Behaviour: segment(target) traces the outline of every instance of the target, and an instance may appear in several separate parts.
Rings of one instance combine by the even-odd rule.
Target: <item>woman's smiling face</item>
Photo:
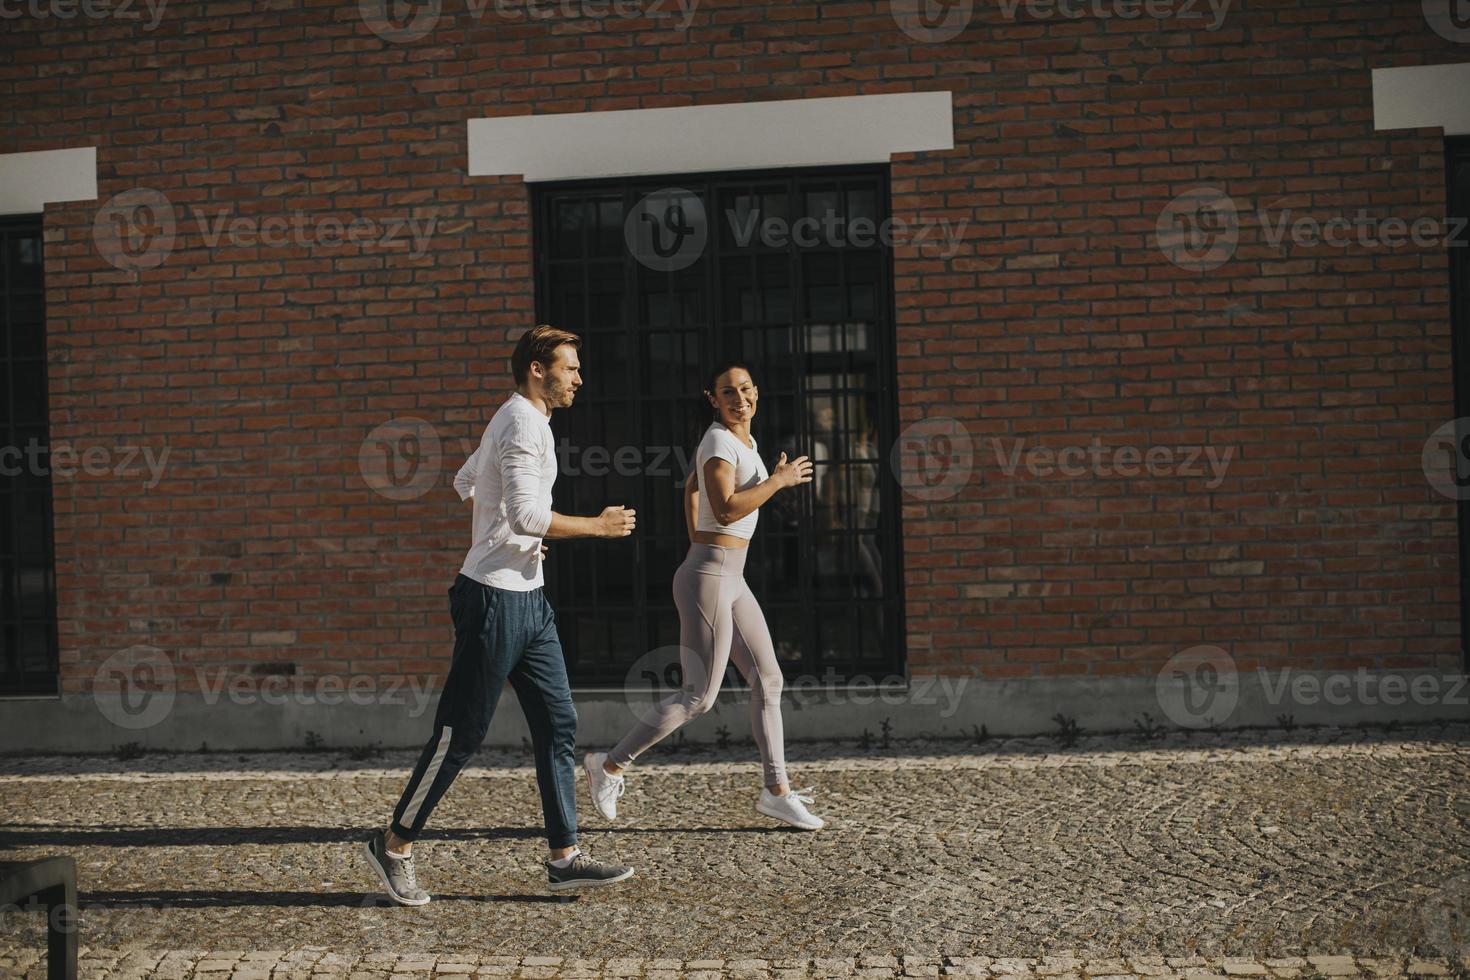
[[[749,423],[755,415],[758,399],[758,390],[746,368],[735,367],[726,371],[715,380],[713,391],[708,393],[712,405],[716,409],[719,419],[728,427]]]

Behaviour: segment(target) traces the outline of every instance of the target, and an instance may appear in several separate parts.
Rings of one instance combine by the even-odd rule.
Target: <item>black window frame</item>
[[[782,659],[785,676],[802,675],[819,686],[841,686],[857,679],[906,684],[908,673],[902,534],[902,489],[888,467],[888,452],[898,434],[896,307],[892,250],[880,241],[875,249],[874,300],[870,323],[880,383],[862,390],[875,395],[876,481],[880,501],[878,531],[867,539],[881,553],[881,635],[875,657],[823,659],[816,632],[822,609],[832,612],[854,600],[812,601],[813,505],[810,493],[799,495],[796,544],[802,586],[800,659]],[[617,200],[619,222],[645,194],[674,186],[694,191],[706,202],[709,225],[708,259],[695,264],[689,278],[699,280],[707,313],[700,376],[725,356],[741,356],[725,318],[721,277],[727,274],[717,231],[719,192],[744,185],[785,184],[794,202],[805,189],[825,184],[870,183],[879,221],[891,217],[890,168],[884,164],[671,174],[530,184],[536,320],[584,333],[588,383],[578,401],[595,388],[607,360],[597,348],[598,337],[574,322],[558,322],[553,301],[553,246],[552,206],[567,195]],[[573,686],[582,691],[623,689],[630,680],[626,661],[668,643],[668,616],[677,637],[677,617],[671,602],[652,602],[650,590],[669,591],[668,576],[651,581],[641,495],[634,486],[629,500],[599,500],[576,489],[583,478],[563,473],[556,484],[556,508],[562,512],[593,513],[603,504],[624,502],[640,510],[640,529],[629,542],[552,542],[565,561],[582,560],[613,571],[593,580],[603,582],[622,568],[632,570],[633,616],[627,637],[609,636],[605,646],[611,651],[630,643],[629,655],[614,662],[593,662],[580,655],[580,627],[596,617],[605,585],[598,584],[591,599],[576,595],[554,557],[547,567],[547,590],[553,602]],[[626,341],[636,341],[639,267],[624,247],[618,321]],[[786,248],[792,300],[790,335],[796,345],[810,319],[802,316],[801,253],[794,243]],[[789,626],[791,599],[773,593],[747,563],[747,578],[764,608],[780,655],[783,637],[772,607],[784,603]],[[647,394],[646,367],[634,346],[625,357],[633,376],[630,399],[640,405]],[[796,406],[804,404],[803,382],[812,370],[810,352],[803,351],[793,372],[798,387],[789,393]],[[558,446],[575,445],[566,411],[557,411],[551,421]],[[776,453],[757,418],[756,435],[769,467]],[[800,408],[792,413],[798,439],[810,436],[810,424]],[[827,628],[847,628],[866,647],[860,624],[830,623]],[[673,536],[679,551],[668,571],[680,561],[688,541],[678,529]],[[758,529],[752,550],[770,542],[768,524]],[[764,400],[770,387],[757,376]],[[690,385],[691,404],[699,385]],[[734,670],[727,677],[738,686]]]
[[[60,680],[55,561],[54,510],[49,463],[49,403],[47,393],[47,368],[43,220],[40,214],[0,216],[0,399],[0,446],[22,453],[18,474],[0,474],[0,697],[58,696]],[[22,638],[28,627],[33,637],[44,631],[44,663],[40,669],[25,669]],[[32,241],[38,264],[33,283],[19,284],[19,241]],[[25,610],[21,575],[40,575],[42,580],[40,616]],[[40,401],[28,408],[30,422],[18,417],[22,398],[16,378],[25,372],[29,393]],[[24,318],[29,324],[31,345],[23,358],[17,352],[17,323]],[[26,550],[31,561],[23,562],[20,544],[23,523],[33,543],[38,535],[42,548]],[[15,502],[24,497],[33,497],[40,510],[22,515]],[[38,438],[40,451],[30,452],[30,439]],[[25,300],[30,308],[20,313]],[[13,454],[6,462],[14,465]]]
[[[1447,227],[1456,237],[1448,242],[1450,283],[1452,360],[1454,380],[1455,419],[1460,420],[1470,418],[1470,231],[1463,223],[1470,220],[1470,137],[1452,137],[1446,139]],[[1470,500],[1463,495],[1457,501],[1461,640],[1461,668],[1470,673]],[[1465,466],[1464,449],[1457,444],[1455,454],[1455,466],[1461,468]],[[1463,422],[1456,425],[1456,443],[1467,436]]]

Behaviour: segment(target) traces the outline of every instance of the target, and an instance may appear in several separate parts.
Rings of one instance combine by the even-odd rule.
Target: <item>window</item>
[[[887,217],[887,168],[867,167],[668,177],[534,185],[537,319],[581,334],[584,386],[573,408],[552,415],[561,468],[555,495],[558,511],[593,515],[610,503],[637,509],[639,529],[627,542],[555,542],[546,572],[573,683],[582,687],[621,687],[635,662],[653,650],[678,644],[679,620],[671,598],[671,579],[687,548],[680,490],[711,412],[700,392],[716,362],[736,356],[750,364],[760,395],[752,433],[769,470],[782,452],[814,459],[813,484],[780,494],[763,508],[745,574],[761,603],[786,674],[839,684],[858,675],[878,679],[903,671],[898,485],[887,469],[887,451],[896,433],[895,372],[890,255],[874,229]],[[640,223],[652,227],[646,242],[638,238]],[[846,233],[860,217],[864,235]]]
[[[1449,249],[1451,278],[1452,352],[1457,420],[1470,419],[1470,231],[1465,225],[1470,219],[1470,138],[1455,138],[1447,142],[1446,167],[1448,183],[1448,228],[1457,234]],[[1470,670],[1470,496],[1462,482],[1470,463],[1463,442],[1467,435],[1464,421],[1456,423],[1455,475],[1458,492],[1458,524],[1460,571],[1461,656],[1466,670]]]
[[[4,644],[0,668],[0,695],[54,694],[58,692],[58,648],[56,624],[52,503],[48,461],[47,396],[41,218],[31,215],[23,218],[0,217],[0,313],[4,334],[0,386],[0,644]]]

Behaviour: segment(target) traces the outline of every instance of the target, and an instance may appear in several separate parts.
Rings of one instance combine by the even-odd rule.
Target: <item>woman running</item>
[[[616,802],[625,790],[623,771],[644,751],[714,704],[728,664],[732,659],[750,687],[752,731],[763,763],[764,786],[755,810],[803,830],[817,830],[825,823],[807,810],[810,788],[792,792],[787,781],[780,700],[782,676],[762,610],[742,576],[748,547],[761,508],[776,492],[812,481],[812,464],[805,455],[789,463],[784,452],[769,476],[750,433],[759,393],[745,364],[731,361],[717,369],[705,394],[715,414],[699,445],[694,469],[685,485],[684,512],[692,546],[673,579],[673,595],[679,614],[683,688],[662,701],[608,753],[589,753],[584,759],[594,805],[607,820],[616,818]]]

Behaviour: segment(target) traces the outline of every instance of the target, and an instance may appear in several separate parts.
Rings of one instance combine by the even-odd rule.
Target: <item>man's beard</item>
[[[548,400],[554,405],[560,406],[565,405],[570,403],[572,391],[568,385],[548,380],[547,391]]]

